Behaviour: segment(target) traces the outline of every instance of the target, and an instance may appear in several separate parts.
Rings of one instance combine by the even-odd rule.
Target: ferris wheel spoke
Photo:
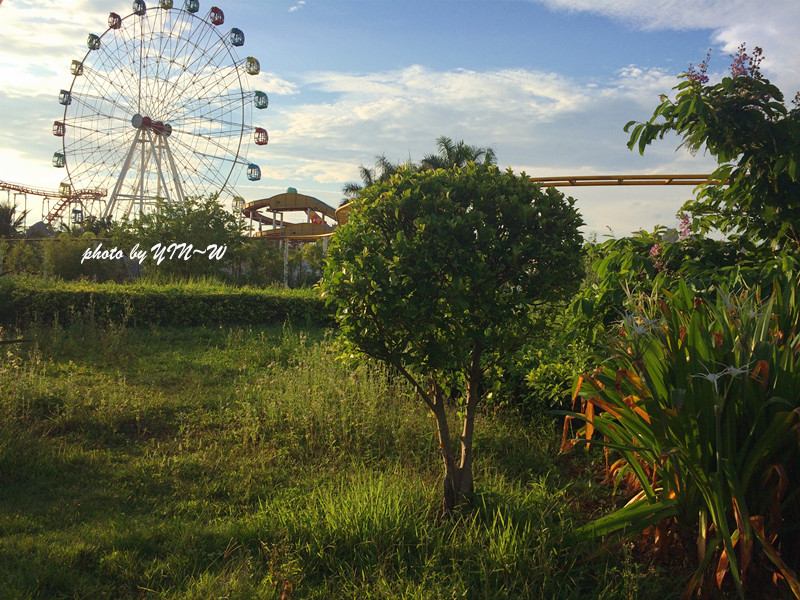
[[[236,61],[226,41],[220,37],[216,42],[212,47],[200,47],[199,44],[195,45],[195,51],[190,58],[190,62],[185,65],[184,74],[194,80],[207,68],[212,72],[216,71],[219,65],[219,60],[230,58],[232,62]]]
[[[210,137],[202,135],[191,135],[181,136],[178,140],[182,147],[186,148],[193,153],[198,153],[200,143],[204,143],[204,147],[207,148],[213,145],[214,150],[222,155],[230,154],[231,149],[227,145],[222,144]]]
[[[238,82],[238,77],[234,74],[223,74],[222,79],[217,79],[215,89],[209,89],[209,82],[213,80],[210,76],[202,81],[197,82],[191,89],[200,93],[186,94],[182,99],[181,103],[174,106],[173,111],[181,111],[191,104],[204,102],[207,103],[213,102],[224,106],[231,105],[242,104],[243,100],[241,92],[232,95],[227,88],[232,85]],[[225,90],[221,95],[216,90]]]
[[[216,56],[219,51],[220,45],[225,43],[215,30],[206,28],[201,31],[196,41],[187,36],[180,52],[175,54],[175,58],[179,58],[183,61],[180,70],[174,82],[173,91],[178,93],[187,87],[184,81],[185,76],[192,77],[193,73],[192,69],[196,68],[196,64],[209,59],[210,56]],[[214,42],[216,42],[216,48],[212,53],[210,51]]]
[[[114,35],[110,37],[114,44],[114,48],[109,48],[108,44],[103,45],[92,55],[96,55],[99,68],[92,67],[88,70],[97,72],[97,76],[105,80],[123,96],[130,98],[134,96],[134,79],[130,77],[125,77],[120,68],[120,59],[123,54],[122,61],[129,62],[133,51],[130,40],[126,40],[119,36]]]
[[[207,195],[215,191],[220,191],[225,182],[221,176],[211,176],[218,172],[219,165],[209,160],[203,160],[202,157],[196,158],[192,161],[187,160],[184,156],[176,155],[175,160],[179,172],[183,174],[183,181],[185,185],[188,180],[191,188],[200,193],[199,195]]]
[[[186,103],[174,110],[175,114],[179,112],[180,116],[173,119],[176,123],[180,123],[182,128],[186,128],[187,124],[192,123],[210,123],[216,126],[233,124],[237,123],[241,135],[243,113],[241,110],[240,101],[215,98],[218,102],[214,104],[210,100],[204,103],[203,99],[197,99],[195,103]],[[202,106],[206,106],[205,112],[199,115],[193,106]]]
[[[234,64],[223,68],[215,61],[219,57],[225,58],[229,53],[227,48],[223,46],[218,48],[216,53],[212,56],[205,57],[207,60],[194,71],[189,87],[204,89],[208,86],[209,82],[213,82],[215,88],[220,89],[224,89],[232,82],[228,80],[238,81],[240,76],[238,65]]]

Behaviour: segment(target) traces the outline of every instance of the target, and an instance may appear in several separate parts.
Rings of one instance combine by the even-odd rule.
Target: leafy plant
[[[606,466],[608,479],[636,493],[621,509],[577,530],[581,538],[616,534],[641,534],[646,542],[660,548],[694,535],[699,565],[683,596],[688,598],[712,578],[720,588],[728,574],[741,597],[746,589],[761,586],[770,578],[800,599],[799,565],[800,471],[800,311],[795,282],[790,282],[761,302],[755,294],[718,292],[713,302],[700,301],[682,281],[674,292],[624,317],[612,356],[597,371],[578,380],[575,399],[581,398],[581,411],[569,415],[584,421],[579,440],[570,439],[565,425],[564,450],[580,443],[601,445],[620,457]]]
[[[756,241],[767,241],[776,247],[784,247],[796,252],[800,247],[800,114],[799,95],[795,97],[795,106],[790,109],[785,105],[783,93],[760,73],[762,51],[757,46],[749,56],[743,44],[734,56],[729,76],[714,85],[709,84],[706,74],[708,58],[682,75],[683,80],[674,89],[678,91],[675,100],[662,95],[661,102],[647,122],[630,121],[624,128],[631,133],[628,148],[638,147],[640,154],[652,142],[670,132],[678,134],[693,153],[704,148],[717,159],[719,166],[702,188],[696,200],[687,202],[683,208],[699,218],[699,226],[705,231],[715,227],[726,234],[733,232]]]
[[[387,181],[365,189],[356,201],[349,221],[341,227],[332,242],[322,288],[329,305],[335,307],[343,335],[357,351],[385,362],[407,379],[436,419],[445,468],[443,505],[446,512],[463,503],[473,491],[473,435],[478,406],[486,392],[486,376],[523,341],[530,328],[531,306],[558,300],[577,287],[582,270],[580,218],[573,201],[552,188],[545,191],[525,176],[471,163],[464,168],[416,172],[402,170]],[[452,398],[459,398],[464,413],[459,459],[451,442],[446,409]]]
[[[767,244],[757,243],[745,236],[731,235],[728,239],[720,240],[693,233],[693,228],[688,222],[688,216],[684,212],[680,231],[660,225],[650,232],[640,231],[631,237],[613,238],[601,243],[588,244],[587,249],[590,265],[589,274],[581,290],[572,300],[571,311],[574,321],[571,327],[590,341],[594,341],[600,332],[609,330],[625,310],[630,297],[640,294],[652,294],[672,287],[682,280],[698,297],[713,298],[719,285],[732,287],[741,286],[751,289],[771,290],[774,282],[797,270],[797,256],[789,251],[775,251]]]

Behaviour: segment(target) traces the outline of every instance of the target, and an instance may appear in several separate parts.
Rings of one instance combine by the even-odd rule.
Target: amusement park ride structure
[[[183,8],[174,5],[173,0],[160,0],[148,8],[144,0],[133,0],[132,13],[124,17],[110,12],[105,33],[88,35],[85,56],[71,63],[72,84],[57,95],[64,115],[53,123],[52,134],[60,139],[63,147],[53,154],[52,166],[66,169],[66,183],[74,190],[104,190],[107,197],[101,213],[94,216],[111,217],[133,216],[153,209],[160,198],[170,203],[190,195],[207,196],[213,193],[233,193],[232,187],[243,170],[251,182],[261,178],[260,167],[245,158],[250,141],[261,147],[269,142],[267,130],[249,125],[253,109],[267,109],[269,102],[266,92],[248,90],[247,79],[260,73],[260,63],[255,57],[238,58],[236,51],[245,44],[245,33],[239,28],[224,29],[225,15],[221,9],[213,5],[205,15],[200,12],[200,0],[183,0]]]
[[[133,0],[133,12],[124,18],[113,12],[108,16],[108,28],[102,35],[88,34],[86,55],[71,63],[72,84],[57,95],[64,115],[53,123],[52,134],[61,140],[62,148],[53,154],[52,165],[66,170],[67,176],[57,191],[0,181],[0,189],[15,197],[33,195],[43,198],[43,221],[49,225],[65,216],[123,217],[151,211],[159,198],[171,202],[189,195],[232,194],[235,208],[251,221],[252,237],[296,243],[326,240],[349,218],[350,203],[334,209],[314,197],[298,193],[292,188],[273,197],[247,202],[232,191],[240,166],[251,182],[261,178],[260,167],[243,158],[250,141],[261,147],[270,141],[266,129],[249,125],[253,109],[262,110],[270,105],[266,92],[247,90],[246,79],[260,73],[259,61],[251,56],[241,61],[235,51],[245,44],[242,29],[221,30],[225,18],[222,10],[214,5],[200,17],[200,0],[183,0],[183,8],[173,7],[173,0],[160,0],[149,8],[143,0]],[[587,175],[532,178],[544,187],[632,185],[698,185],[709,182],[709,175]],[[285,219],[287,214],[301,216],[300,223]]]
[[[620,186],[665,185],[688,185],[697,186],[709,181],[709,175],[701,174],[658,174],[654,175],[615,175],[536,177],[530,179],[544,187]],[[347,222],[351,208],[351,204],[347,203],[335,210],[336,223],[340,225]],[[296,239],[306,241],[329,237],[333,234],[333,230],[310,235],[290,237],[289,239]],[[268,203],[271,198],[244,205],[243,210],[247,207],[261,202]],[[276,236],[280,234],[276,232]]]
[[[335,210],[316,198],[299,193],[293,188],[289,188],[287,192],[267,198],[244,203],[241,208],[242,213],[250,220],[258,223],[258,230],[251,233],[252,237],[276,240],[311,241],[328,237],[333,234],[337,218]],[[299,222],[291,222],[285,219],[286,212],[304,215],[306,220]],[[267,214],[261,214],[262,209]]]
[[[88,203],[93,204],[100,201],[107,193],[103,190],[92,189],[74,191],[69,184],[63,183],[58,190],[50,190],[12,182],[0,181],[0,190],[7,192],[9,204],[13,195],[16,204],[16,198],[22,196],[24,200],[23,211],[27,211],[27,196],[30,195],[42,198],[42,219],[46,225],[52,225],[55,220],[63,216],[67,208],[71,206],[73,211],[82,215],[85,207]],[[51,200],[55,201],[51,208],[49,204]]]

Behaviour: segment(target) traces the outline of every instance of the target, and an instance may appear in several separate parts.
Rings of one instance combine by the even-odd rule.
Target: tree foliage
[[[170,276],[187,277],[222,275],[225,267],[231,267],[234,256],[244,242],[245,237],[235,216],[218,202],[216,194],[206,198],[189,197],[184,200],[171,203],[160,202],[157,211],[141,215],[132,221],[120,225],[119,241],[126,250],[136,244],[148,251],[156,244],[168,247],[171,243],[192,245],[196,249],[204,250],[211,245],[227,247],[221,260],[210,260],[202,254],[188,260],[178,259],[163,260],[159,266],[151,257],[144,264],[145,270]]]
[[[791,110],[785,105],[783,93],[760,73],[761,51],[757,46],[752,55],[748,55],[743,44],[733,59],[730,75],[717,84],[709,85],[706,73],[708,58],[697,67],[690,67],[676,87],[677,94],[674,100],[664,96],[648,122],[629,121],[624,129],[631,132],[628,148],[638,147],[641,154],[651,142],[675,131],[683,140],[683,144],[694,152],[704,148],[717,159],[719,166],[694,200],[687,203],[683,208],[701,218],[700,225],[702,232],[715,227],[726,234],[735,232],[753,239],[770,241],[773,246],[798,251],[800,247],[800,110],[795,96],[795,106]]]
[[[496,164],[496,153],[491,147],[480,147],[466,144],[463,140],[456,142],[446,136],[440,136],[436,141],[438,153],[425,155],[420,164],[420,168],[427,169],[462,167],[471,162],[487,166]]]
[[[21,229],[24,223],[28,210],[17,215],[17,208],[16,204],[5,203],[7,204],[0,204],[0,238],[12,238],[21,236]]]
[[[441,136],[436,140],[437,154],[426,154],[418,164],[410,160],[403,164],[392,163],[384,154],[376,155],[374,169],[360,165],[359,172],[363,183],[349,182],[343,186],[342,191],[345,197],[341,204],[345,203],[354,198],[365,188],[380,182],[385,182],[402,168],[411,171],[439,169],[448,169],[454,167],[463,167],[471,162],[487,166],[496,164],[496,153],[491,147],[481,147],[467,144],[462,140],[455,142],[447,136]]]
[[[444,506],[449,511],[472,491],[472,438],[477,406],[485,390],[484,376],[523,339],[530,322],[530,307],[558,300],[576,289],[582,272],[580,218],[573,201],[552,188],[544,191],[526,176],[470,164],[464,168],[416,172],[402,169],[387,181],[366,188],[355,201],[349,222],[341,227],[332,242],[322,288],[328,303],[335,307],[343,336],[359,351],[390,364],[409,381],[436,417],[445,465]],[[444,405],[450,397],[460,397],[464,413],[459,463],[455,461]]]

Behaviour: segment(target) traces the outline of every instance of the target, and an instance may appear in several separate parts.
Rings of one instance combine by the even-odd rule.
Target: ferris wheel
[[[122,17],[113,11],[108,17],[108,29],[101,35],[89,34],[84,59],[72,61],[70,70],[73,77],[70,88],[60,90],[59,101],[64,107],[63,119],[53,122],[53,135],[63,138],[62,149],[53,155],[53,165],[67,170],[68,184],[72,191],[89,189],[105,191],[108,197],[99,217],[134,216],[152,209],[158,198],[171,203],[189,196],[229,192],[244,170],[251,181],[261,179],[260,167],[245,158],[251,140],[259,146],[269,143],[266,129],[250,126],[252,110],[268,108],[267,93],[249,90],[246,77],[259,74],[261,65],[255,57],[238,58],[236,50],[244,45],[245,34],[238,28],[224,29],[224,11],[214,6],[202,17],[198,0],[185,0],[183,10],[173,6],[172,0],[163,0],[149,9],[143,0],[134,0],[132,14]]]

